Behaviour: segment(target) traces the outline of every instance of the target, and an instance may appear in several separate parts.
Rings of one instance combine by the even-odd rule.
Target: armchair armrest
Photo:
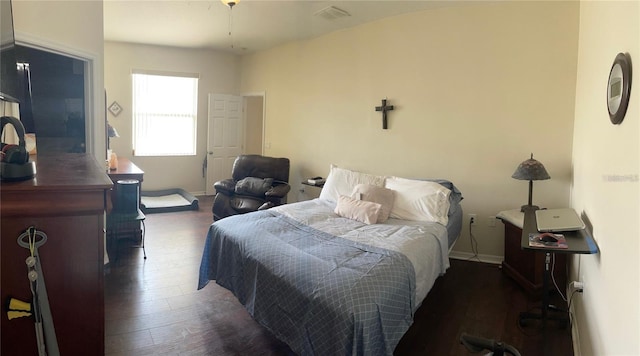
[[[285,197],[290,190],[291,188],[289,184],[278,184],[280,185],[275,185],[270,188],[265,194],[266,197],[273,197],[280,198]]]
[[[214,187],[218,193],[219,192],[229,195],[234,193],[235,189],[236,182],[232,179],[223,179],[225,180],[218,181],[214,183]]]

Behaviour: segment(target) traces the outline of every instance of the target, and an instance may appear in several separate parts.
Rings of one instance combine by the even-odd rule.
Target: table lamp
[[[519,180],[529,180],[529,189],[528,204],[521,207],[521,211],[524,212],[525,208],[537,210],[540,207],[532,205],[532,198],[533,180],[545,180],[550,179],[550,177],[542,163],[541,163],[533,158],[533,154],[531,154],[531,158],[524,161],[518,166],[512,177]]]
[[[117,160],[117,155],[110,148],[110,139],[113,137],[120,137],[116,129],[107,122],[107,155],[107,159],[109,170],[116,170],[118,165]]]
[[[107,121],[107,149],[110,149],[110,139],[114,137],[118,138],[120,136],[115,128],[112,126]]]

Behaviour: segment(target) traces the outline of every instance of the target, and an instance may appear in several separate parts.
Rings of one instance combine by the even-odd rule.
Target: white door
[[[242,97],[223,94],[209,94],[208,127],[207,160],[206,194],[211,195],[215,194],[215,190],[212,185],[217,181],[231,177],[232,168],[235,158],[243,153],[244,134],[242,108]]]

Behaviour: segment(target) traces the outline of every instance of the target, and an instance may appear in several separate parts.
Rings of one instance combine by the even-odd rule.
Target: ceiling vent
[[[343,17],[347,17],[351,16],[349,13],[343,10],[333,6],[330,6],[318,11],[313,15],[318,16],[324,18],[325,20],[329,20],[332,21]]]

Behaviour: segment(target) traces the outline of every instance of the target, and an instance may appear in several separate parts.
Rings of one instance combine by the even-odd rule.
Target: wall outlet
[[[477,214],[468,214],[470,225],[472,225],[476,223],[477,221]]]
[[[583,293],[584,289],[584,285],[582,282],[576,281],[574,281],[570,283],[570,287],[571,291],[576,291],[578,292]]]
[[[496,225],[496,217],[494,216],[489,216],[488,220],[487,222],[489,227],[495,227]]]

